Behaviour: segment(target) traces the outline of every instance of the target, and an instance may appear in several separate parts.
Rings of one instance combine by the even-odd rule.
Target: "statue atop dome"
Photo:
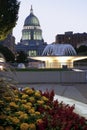
[[[72,45],[66,43],[66,44],[62,42],[62,40],[58,37],[57,36],[55,42],[50,44],[46,46],[42,54],[44,56],[49,56],[47,55],[52,56],[75,56],[76,54],[76,52]]]
[[[31,12],[33,15],[33,9],[31,4],[30,14]]]

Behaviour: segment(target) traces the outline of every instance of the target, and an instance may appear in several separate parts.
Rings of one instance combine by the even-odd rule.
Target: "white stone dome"
[[[48,55],[59,56],[72,56],[76,55],[76,52],[72,45],[68,44],[63,44],[54,43],[47,45],[42,54],[44,56]]]

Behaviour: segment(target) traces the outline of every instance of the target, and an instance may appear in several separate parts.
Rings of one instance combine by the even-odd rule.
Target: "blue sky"
[[[49,44],[55,41],[55,36],[58,34],[63,34],[67,31],[73,31],[75,33],[80,33],[87,32],[87,0],[18,0],[21,1],[19,12],[19,17],[16,25],[14,29],[13,30],[13,34],[16,38],[16,43],[20,41],[22,35],[22,31],[24,23],[25,18],[30,14],[30,9],[32,4],[33,8],[34,15],[39,19],[39,20],[41,27],[42,31],[43,31],[42,33],[44,41],[48,43]]]

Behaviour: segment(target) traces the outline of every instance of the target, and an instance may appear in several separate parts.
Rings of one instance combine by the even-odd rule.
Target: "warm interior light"
[[[47,68],[51,67],[49,68],[56,68],[54,67],[62,68],[63,66],[67,66],[69,68],[73,68],[73,62],[76,61],[84,59],[87,59],[87,56],[39,56],[35,57],[29,57],[29,58],[37,60],[44,61],[46,65],[45,67]]]
[[[0,70],[3,70],[4,69],[3,65],[0,65]]]

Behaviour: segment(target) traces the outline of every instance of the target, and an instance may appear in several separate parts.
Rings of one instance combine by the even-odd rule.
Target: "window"
[[[36,50],[30,50],[29,52],[29,56],[36,56],[37,52],[36,54]]]

